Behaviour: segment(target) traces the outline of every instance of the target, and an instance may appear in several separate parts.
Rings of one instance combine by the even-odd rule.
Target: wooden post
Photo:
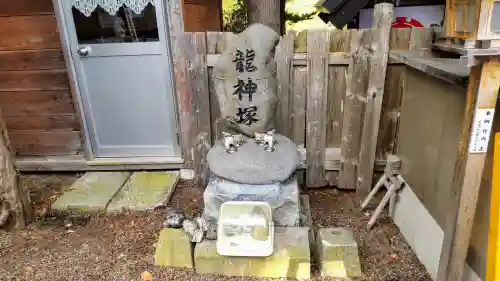
[[[373,39],[371,43],[373,52],[370,64],[370,73],[368,85],[367,102],[365,109],[364,121],[362,125],[363,129],[361,137],[361,146],[359,154],[359,160],[357,184],[357,192],[361,197],[365,197],[369,192],[371,188],[376,154],[377,143],[383,98],[387,64],[388,60],[389,52],[390,32],[394,9],[393,5],[388,3],[375,4],[373,26],[374,30]]]
[[[284,24],[282,21],[282,15],[284,11],[284,1],[278,0],[246,0],[245,3],[248,13],[248,19],[249,23],[259,23],[264,24],[270,27],[275,30],[279,34],[283,34],[283,30]]]
[[[451,281],[462,280],[463,271],[474,219],[475,212],[491,129],[495,109],[500,85],[500,58],[493,58],[482,65],[474,66],[471,70],[467,95],[465,118],[463,123],[458,156],[455,168],[451,198],[453,204],[446,217],[445,231],[438,272],[437,281]]]
[[[30,220],[32,215],[32,211],[29,199],[29,194],[23,191],[19,185],[17,172],[14,165],[14,157],[10,148],[10,142],[8,136],[7,129],[0,113],[0,227],[7,226],[11,226],[17,229],[23,229]]]
[[[171,0],[166,2],[168,6],[167,11],[167,16],[169,28],[170,41],[172,54],[173,75],[176,101],[176,105],[179,126],[178,128],[179,140],[185,165],[185,168],[193,169],[193,150],[192,143],[196,136],[192,133],[195,125],[195,119],[192,104],[193,100],[191,87],[187,70],[188,66],[186,58],[184,57],[183,42],[184,25],[182,5],[181,0]]]
[[[292,126],[291,117],[293,113],[292,110],[292,93],[293,71],[294,35],[283,35],[276,49],[275,59],[277,66],[278,92],[278,100],[277,121],[277,132],[290,138],[292,137]]]

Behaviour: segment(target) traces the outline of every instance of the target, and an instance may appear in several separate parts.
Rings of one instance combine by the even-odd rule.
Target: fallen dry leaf
[[[146,271],[144,271],[143,273],[142,271],[141,277],[142,281],[153,281],[153,278],[150,272]]]

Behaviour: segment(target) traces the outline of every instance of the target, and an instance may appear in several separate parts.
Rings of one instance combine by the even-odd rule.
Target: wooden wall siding
[[[184,27],[186,32],[220,31],[222,30],[222,17],[221,0],[183,0]]]
[[[47,50],[36,50],[14,51],[5,51],[0,53],[0,71],[11,70],[44,70],[63,69],[65,68],[65,64],[63,56],[60,49],[49,49]]]
[[[29,0],[18,0],[14,1],[2,0],[0,3],[0,16],[8,16],[31,15],[54,14],[52,0],[35,0],[37,1]]]
[[[7,125],[13,148],[17,155],[24,156],[73,154],[80,152],[82,148],[79,123],[72,100],[55,17],[51,0],[18,0],[16,1],[1,1],[0,6],[0,107]]]
[[[11,50],[25,50],[52,49],[60,48],[60,39],[57,30],[57,23],[54,15],[38,15],[34,16],[16,16],[10,17],[8,16],[0,17],[0,51]]]
[[[277,131],[290,137],[302,148],[307,155],[304,167],[315,167],[309,181],[309,187],[331,184],[337,184],[337,180],[341,150],[343,124],[350,124],[344,120],[346,112],[346,93],[348,86],[347,74],[352,47],[357,48],[359,39],[364,38],[369,49],[371,30],[336,30],[324,35],[317,35],[325,32],[290,34],[283,36],[278,45],[275,57],[278,67],[277,71],[279,104],[277,114]],[[384,98],[382,104],[382,109],[377,146],[376,163],[381,163],[387,153],[395,152],[397,131],[399,120],[401,98],[404,85],[403,65],[393,61],[389,61]],[[221,138],[221,119],[216,96],[211,82],[212,68],[218,54],[224,51],[227,39],[235,35],[230,33],[214,32],[206,32],[207,50],[208,82],[212,141]],[[390,48],[395,49],[421,48],[425,46],[421,36],[431,37],[432,29],[424,29],[416,31],[409,29],[392,29],[390,37]],[[355,110],[352,116],[361,118],[356,126],[360,140],[363,121],[362,110]],[[316,60],[328,62],[324,69],[320,63],[318,67],[311,63]],[[357,160],[360,148],[352,150],[352,156]],[[369,65],[361,69],[359,74],[364,75],[369,69]],[[322,129],[317,136],[312,133],[316,127]],[[329,42],[324,49],[319,49],[325,39]],[[354,92],[367,93],[365,88]],[[313,88],[316,96],[310,95]],[[410,36],[414,33],[423,35]],[[291,51],[293,39],[293,54]],[[310,42],[316,42],[310,47]],[[313,107],[322,104],[319,108]],[[352,86],[359,84],[354,82]]]

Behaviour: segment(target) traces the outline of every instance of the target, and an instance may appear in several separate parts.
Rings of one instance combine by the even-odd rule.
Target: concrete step
[[[177,171],[164,171],[160,172],[134,172],[114,197],[111,201],[107,208],[107,212],[119,212],[127,209],[137,211],[141,211],[150,210],[166,204],[170,198],[180,177],[180,173]]]
[[[76,180],[52,206],[52,210],[59,211],[80,212],[102,212],[107,210],[110,212],[118,212],[127,209],[127,210],[142,211],[154,208],[167,203],[175,188],[180,176],[178,171],[165,171],[163,172],[89,172]]]
[[[104,211],[111,200],[129,177],[131,173],[127,172],[88,172],[74,182],[64,194],[56,200],[56,201],[52,206],[52,210],[59,211],[90,212],[100,212]]]

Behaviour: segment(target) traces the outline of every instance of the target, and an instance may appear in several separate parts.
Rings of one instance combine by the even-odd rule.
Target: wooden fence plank
[[[335,30],[331,32],[330,37],[330,41],[329,52],[333,53],[338,52],[349,52],[350,48],[350,42],[351,38],[352,30]]]
[[[342,127],[342,117],[343,115],[342,110],[346,89],[346,80],[347,65],[345,66],[329,66],[327,108],[327,124],[326,147],[340,147]],[[339,30],[331,33],[330,44],[330,52],[345,52],[349,55],[350,47],[351,30]],[[348,61],[351,60],[347,56]]]
[[[34,50],[12,51],[6,51],[0,52],[0,71],[9,70],[43,70],[64,69],[66,68],[63,56],[62,51],[58,49],[50,49],[48,50]]]
[[[400,112],[402,95],[404,91],[405,65],[391,65],[393,66],[388,66],[384,91],[385,91],[379,127],[379,132],[378,136],[376,158],[384,159],[386,155],[395,153],[396,149],[398,125],[399,125],[399,114]]]
[[[307,120],[306,132],[307,140],[306,148],[307,154],[307,159],[306,182],[308,187],[325,186],[325,181],[324,157],[326,146],[326,120],[327,114],[326,109],[328,81],[328,65],[327,61],[329,48],[329,37],[330,33],[325,31],[309,31],[307,35],[308,71],[308,92],[306,116]]]
[[[293,70],[293,76],[294,78],[292,82],[293,83],[292,92],[292,110],[291,114],[292,124],[292,139],[295,143],[304,147],[305,146],[306,118],[306,110],[307,90],[307,86],[308,72],[306,67],[295,67]]]
[[[196,115],[196,133],[206,133],[208,138],[211,139],[210,109],[209,98],[209,93],[207,63],[206,59],[207,55],[206,37],[204,32],[200,32],[190,35],[190,40],[191,46],[185,49],[187,60],[189,66],[188,70],[188,74],[190,78],[193,97],[193,103]]]
[[[410,40],[411,29],[405,28],[393,28],[392,30],[391,28],[390,43],[390,49],[393,50],[406,50],[409,48]]]
[[[60,38],[58,33],[58,29],[55,16],[51,15],[43,15],[39,16],[27,16],[5,17],[0,17],[0,51],[11,50],[16,50],[39,49],[49,48],[53,49],[60,48]]]
[[[0,92],[5,91],[18,91],[41,90],[54,90],[69,89],[69,84],[66,70],[30,70],[28,71],[4,71],[0,72]]]
[[[385,155],[396,152],[397,134],[399,123],[399,115],[401,104],[401,100],[404,89],[404,76],[405,66],[402,64],[394,64],[387,67],[386,84],[384,88],[385,93],[384,94],[381,118],[379,126],[379,134],[377,142],[377,158],[385,159]],[[399,28],[395,29],[391,29],[390,48],[392,50],[405,50],[409,48],[410,42],[410,36],[411,30],[404,28]]]
[[[452,203],[447,215],[443,243],[438,270],[437,281],[449,281],[462,280],[466,257],[473,226],[475,212],[486,156],[492,120],[487,122],[488,112],[494,115],[500,84],[500,78],[497,74],[500,70],[500,59],[491,59],[484,64],[472,67],[466,102],[465,119],[463,123],[458,156],[453,181],[454,188],[450,199]],[[478,134],[477,130],[482,133],[483,128],[486,132],[483,149],[475,150]],[[484,124],[482,128],[476,128],[480,124]]]
[[[208,81],[207,56],[206,34],[202,32],[197,33],[187,33],[184,35],[189,44],[184,46],[185,57],[189,66],[187,73],[189,77],[192,94],[193,108],[195,116],[195,124],[193,124],[191,134],[195,137],[190,140],[189,147],[193,147],[193,161],[195,173],[195,180],[199,186],[205,186],[208,180],[209,174],[208,164],[206,160],[206,155],[211,145],[210,101]]]
[[[292,121],[290,117],[292,108],[292,92],[291,83],[293,80],[293,66],[292,62],[293,58],[293,53],[294,35],[283,35],[276,49],[275,58],[277,65],[277,70],[278,92],[277,91],[278,102],[276,118],[276,126],[278,133],[279,133],[288,137],[292,137]]]
[[[219,32],[206,32],[207,42],[207,54],[217,54],[218,47],[217,47],[219,43],[222,39],[223,33]]]
[[[412,28],[411,31],[410,38],[409,49],[415,49],[430,48],[432,43],[433,37],[433,28]]]
[[[393,4],[387,3],[380,3],[375,5],[373,25],[375,28],[371,45],[373,52],[370,61],[370,66],[367,99],[365,110],[359,157],[357,184],[357,191],[361,198],[369,194],[371,188],[374,168],[381,112],[382,110],[387,64],[389,53],[389,47],[391,24],[394,11]]]
[[[356,32],[353,32],[351,40],[351,48],[352,60],[348,68],[346,97],[344,103],[342,125],[341,154],[342,168],[339,175],[338,187],[344,189],[356,189],[357,175],[356,171],[358,164],[362,128],[368,83],[368,77],[370,66],[370,53],[372,34],[372,30],[360,30]]]
[[[167,16],[169,28],[170,41],[172,53],[175,92],[177,107],[179,121],[180,143],[182,154],[185,164],[185,168],[193,168],[193,161],[192,148],[189,144],[196,138],[192,134],[193,128],[195,122],[194,113],[192,107],[192,93],[189,78],[187,72],[188,65],[184,53],[185,43],[189,44],[190,40],[184,40],[187,39],[183,36],[184,28],[182,4],[180,0],[167,1]]]

